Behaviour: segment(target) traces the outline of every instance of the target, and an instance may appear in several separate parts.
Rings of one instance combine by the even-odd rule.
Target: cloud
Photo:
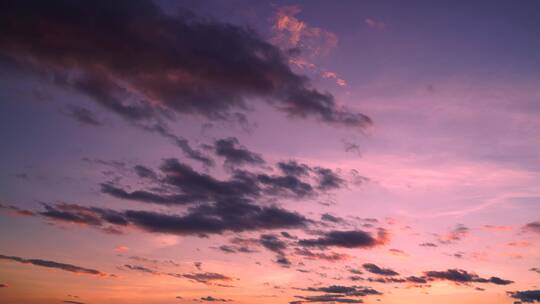
[[[364,297],[370,295],[379,295],[383,294],[369,287],[353,286],[330,285],[331,286],[315,287],[311,287],[300,289],[304,291],[316,292],[320,292],[324,293],[323,295],[309,296],[295,296],[302,300],[300,301],[289,302],[291,303],[318,302],[354,303],[363,303],[362,299],[358,299],[358,297]]]
[[[345,296],[341,295],[333,295],[329,294],[327,295],[305,296],[297,296],[295,297],[303,300],[299,301],[293,301],[288,303],[290,304],[307,303],[312,302],[319,303],[323,302],[342,303],[364,303],[362,299],[357,299],[345,298]]]
[[[341,187],[345,184],[345,182],[338,174],[327,168],[316,167],[314,170],[317,175],[319,179],[319,183],[318,188],[325,191],[328,190],[333,189],[337,189]]]
[[[427,242],[419,244],[419,246],[426,247],[438,247],[438,245],[433,243]]]
[[[348,248],[370,248],[379,245],[383,242],[382,238],[377,239],[367,232],[360,230],[351,230],[349,231],[334,231],[326,232],[320,237],[316,239],[304,239],[299,241],[298,243],[300,246],[311,247],[320,247],[322,248],[332,246]]]
[[[229,299],[217,298],[211,296],[207,296],[205,297],[201,297],[200,299],[201,301],[214,302],[229,302],[233,300]]]
[[[529,271],[535,272],[539,274],[540,274],[540,268],[534,267],[532,268],[530,268]]]
[[[261,155],[250,151],[243,147],[239,146],[239,142],[237,138],[233,137],[216,140],[214,144],[214,148],[216,155],[220,156],[225,158],[225,165],[230,168],[236,166],[240,166],[245,164],[254,165],[261,165],[265,163]]]
[[[200,162],[204,165],[208,167],[214,167],[214,161],[200,151],[195,149],[190,145],[188,140],[182,137],[176,135],[169,131],[167,127],[162,123],[157,123],[151,126],[146,126],[142,128],[146,130],[160,135],[163,137],[168,139],[181,149],[184,155],[189,158],[196,161]]]
[[[306,176],[310,174],[311,169],[308,165],[299,163],[294,160],[290,160],[286,162],[279,162],[277,165],[280,170],[286,175],[298,177]]]
[[[470,230],[469,228],[465,226],[460,224],[461,225],[458,225],[447,234],[443,236],[439,237],[438,241],[442,244],[448,244],[456,242],[461,240],[467,236],[469,234]]]
[[[286,268],[287,268],[292,264],[291,262],[286,256],[282,255],[278,255],[275,261],[278,265],[280,265]]]
[[[476,274],[467,272],[468,271],[457,269],[449,269],[445,271],[428,271],[424,273],[427,278],[435,280],[445,280],[452,281],[458,283],[465,283],[463,284],[472,283],[492,283],[498,285],[506,285],[514,283],[513,281],[509,280],[505,280],[498,277],[482,278]]]
[[[537,221],[526,224],[522,229],[528,232],[540,233],[540,221]]]
[[[6,288],[9,286],[6,284],[0,283],[0,288]]]
[[[306,248],[295,248],[295,254],[298,255],[305,257],[308,259],[315,260],[322,260],[330,262],[338,262],[346,260],[350,258],[350,255],[334,252],[322,253],[318,252],[314,252]]]
[[[194,281],[205,284],[212,285],[217,281],[224,282],[229,282],[234,280],[230,277],[219,273],[209,272],[199,272],[197,273],[191,273],[176,275],[178,274],[169,274],[176,277],[180,276],[191,280]]]
[[[340,217],[334,216],[328,213],[325,213],[321,215],[321,220],[333,223],[344,223],[345,221],[344,219]]]
[[[5,260],[12,261],[24,264],[29,264],[42,267],[52,268],[74,273],[83,274],[95,275],[102,276],[108,275],[100,271],[69,264],[61,263],[53,261],[38,259],[26,259],[16,256],[12,256],[0,255],[0,260]]]
[[[211,118],[225,119],[232,116],[234,110],[245,109],[247,102],[253,100],[265,101],[292,117],[313,118],[329,124],[362,128],[372,123],[367,116],[337,105],[332,95],[312,88],[308,79],[293,72],[288,65],[288,55],[264,40],[250,29],[200,18],[186,11],[172,15],[166,14],[151,1],[140,0],[116,3],[105,1],[90,4],[81,2],[63,1],[44,3],[37,1],[30,6],[19,2],[3,5],[0,10],[0,42],[3,55],[21,66],[30,66],[32,71],[39,71],[52,77],[58,85],[87,95],[104,108],[114,112],[131,121],[171,119],[178,113],[196,114]],[[333,34],[309,27],[294,35],[303,39],[323,37],[327,45],[338,43]],[[291,22],[281,22],[280,28],[290,28]],[[316,48],[316,52],[322,52],[324,48]]]
[[[70,304],[85,304],[84,302],[69,300],[64,300],[63,303]]]
[[[378,266],[374,264],[370,263],[366,263],[362,265],[365,270],[372,273],[385,276],[396,276],[400,274],[391,269],[387,268],[381,268]]]
[[[385,277],[369,278],[365,279],[369,282],[382,283],[386,284],[393,283],[411,283],[416,285],[417,284],[425,284],[429,281],[424,277],[409,276],[409,277],[398,278],[394,277]]]
[[[279,254],[283,254],[283,252],[287,247],[287,243],[279,239],[280,238],[276,235],[270,234],[264,234],[260,236],[259,241],[262,246],[269,250]]]
[[[314,57],[328,54],[333,49],[338,45],[338,38],[336,34],[317,27],[313,27],[295,17],[301,12],[300,6],[286,6],[280,8],[277,12],[273,27],[273,34],[272,41],[278,45],[285,49],[299,49],[310,57]]]
[[[129,270],[146,273],[149,274],[161,274],[157,271],[143,266],[137,265],[131,265],[127,264],[123,266]]]
[[[188,165],[180,162],[176,159],[165,159],[160,167],[161,175],[151,181],[155,183],[154,191],[138,190],[129,192],[112,183],[104,183],[100,186],[102,192],[121,199],[132,200],[150,203],[169,205],[176,205],[197,204],[201,202],[218,202],[228,200],[253,201],[253,200],[277,197],[288,198],[297,198],[314,197],[323,192],[330,191],[345,186],[345,181],[335,172],[329,169],[320,167],[311,168],[307,167],[309,172],[314,172],[314,177],[307,173],[301,177],[289,174],[277,175],[271,175],[264,173],[255,173],[243,170],[232,170],[232,174],[228,179],[220,180],[206,174],[198,172]]]
[[[540,290],[525,290],[527,291],[522,291],[508,292],[509,296],[522,302],[527,303],[531,303],[540,302]]]
[[[95,207],[87,207],[69,204],[45,205],[46,211],[38,213],[43,217],[63,222],[83,224],[99,228],[107,232],[110,224],[114,228],[120,228],[130,225],[151,232],[181,235],[193,235],[220,234],[226,231],[250,231],[268,229],[301,228],[308,224],[308,220],[300,214],[288,211],[275,206],[266,206],[262,207],[245,202],[229,202],[217,204],[203,205],[189,209],[184,215],[175,215],[146,211],[131,210],[117,211]]]
[[[133,168],[138,177],[145,179],[155,180],[157,179],[157,175],[153,170],[141,165],[137,165]]]
[[[32,211],[28,210],[22,209],[18,207],[10,205],[6,205],[0,204],[0,212],[5,211],[9,214],[13,215],[24,216],[33,216],[34,214]]]
[[[97,126],[101,126],[102,124],[93,112],[83,107],[82,107],[75,105],[69,105],[67,108],[67,113],[65,113],[77,121],[82,125]]]

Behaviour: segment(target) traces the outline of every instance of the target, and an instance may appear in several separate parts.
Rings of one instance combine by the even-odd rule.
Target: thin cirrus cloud
[[[62,1],[51,3],[33,2],[31,8],[23,2],[5,2],[1,8],[0,45],[3,55],[12,60],[14,66],[30,66],[31,70],[54,75],[56,83],[65,88],[77,91],[90,97],[103,107],[133,121],[142,121],[163,117],[164,113],[184,113],[201,115],[206,117],[226,119],[234,115],[234,111],[243,109],[248,100],[253,98],[265,101],[291,116],[314,118],[329,124],[360,128],[368,126],[371,122],[368,117],[337,105],[332,95],[312,89],[307,78],[294,73],[288,66],[287,57],[280,49],[265,41],[252,31],[237,26],[198,18],[189,13],[181,13],[174,16],[167,15],[151,1],[139,0],[112,4],[105,2],[91,4]],[[154,28],[153,35],[145,29]],[[85,16],[73,19],[69,16]],[[100,22],[91,22],[99,17]]]

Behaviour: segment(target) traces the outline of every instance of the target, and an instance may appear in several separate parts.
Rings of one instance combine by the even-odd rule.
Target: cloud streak
[[[0,260],[4,260],[11,261],[19,263],[32,265],[41,267],[52,268],[74,273],[80,274],[84,274],[102,276],[107,276],[107,274],[97,270],[78,266],[70,264],[62,263],[48,260],[38,259],[27,259],[15,256],[0,255]]]

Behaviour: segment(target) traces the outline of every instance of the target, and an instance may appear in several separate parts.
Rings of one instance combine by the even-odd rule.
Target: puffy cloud
[[[511,297],[520,301],[524,303],[531,303],[540,302],[540,290],[528,290],[524,291],[520,291],[508,292],[508,293]]]
[[[238,166],[246,164],[255,165],[260,165],[265,163],[261,155],[250,151],[244,147],[240,146],[238,139],[234,137],[229,137],[231,138],[227,138],[216,140],[213,147],[217,155],[225,158],[225,165],[231,168],[235,166]]]
[[[68,1],[45,3],[38,1],[6,3],[0,7],[0,46],[3,56],[22,66],[31,66],[27,71],[39,71],[53,76],[56,84],[79,92],[90,97],[103,107],[133,121],[141,121],[169,119],[176,113],[195,114],[213,118],[230,118],[238,110],[244,109],[248,101],[259,100],[269,103],[291,116],[304,118],[311,117],[330,124],[360,128],[371,124],[369,117],[337,105],[332,95],[312,89],[307,78],[293,72],[288,65],[288,56],[278,48],[263,40],[250,29],[200,18],[186,11],[172,15],[166,14],[150,0],[120,2],[100,1],[92,4]],[[334,35],[315,28],[300,27],[294,36],[301,38],[323,37],[328,44],[338,43]],[[280,22],[279,28],[290,29],[292,18],[287,22]]]

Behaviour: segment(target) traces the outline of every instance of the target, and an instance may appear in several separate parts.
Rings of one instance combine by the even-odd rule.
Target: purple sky
[[[540,303],[540,88],[540,4],[535,1],[337,1],[116,1],[79,2],[75,1],[0,1],[0,303],[118,303],[351,303]]]

